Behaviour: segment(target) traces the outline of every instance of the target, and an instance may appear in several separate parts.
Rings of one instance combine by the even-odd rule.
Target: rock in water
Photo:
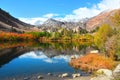
[[[14,77],[13,80],[16,80]]]
[[[37,78],[39,79],[43,79],[43,76],[39,75]]]
[[[46,74],[49,76],[50,76],[53,74],[51,73]]]
[[[29,80],[29,77],[25,77],[24,80]]]
[[[65,73],[61,75],[62,79],[64,77],[68,77],[68,73]]]
[[[73,78],[80,77],[80,74],[78,73],[76,74],[72,74],[72,76]]]
[[[61,77],[61,75],[58,75],[58,77]]]

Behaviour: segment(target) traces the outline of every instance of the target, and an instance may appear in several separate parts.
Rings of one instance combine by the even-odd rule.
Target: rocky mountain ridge
[[[43,23],[43,24],[39,26],[40,29],[51,32],[58,30],[62,28],[69,30],[73,30],[74,32],[78,32],[80,30],[84,29],[85,30],[86,29],[85,25],[87,20],[86,21],[72,22],[68,22],[60,21],[53,19],[48,19],[48,20]]]
[[[103,24],[106,23],[112,26],[113,26],[112,22],[111,21],[111,16],[113,16],[116,12],[120,10],[120,9],[116,9],[112,10],[107,10],[102,12],[96,16],[93,17],[88,19],[88,18],[81,20],[78,22],[64,22],[52,19],[49,19],[41,25],[40,24],[40,29],[48,31],[55,31],[52,29],[65,28],[68,30],[72,30],[76,32],[77,32],[81,30],[85,30],[89,32],[93,31],[94,30],[98,27],[99,27]]]
[[[111,16],[113,16],[116,12],[116,11],[120,10],[118,9],[114,10],[111,10],[105,11],[94,17],[88,20],[86,24],[86,29],[87,31],[91,31],[97,28],[97,27],[101,27],[99,26],[105,23],[112,25],[111,22]]]
[[[110,17],[114,15],[116,11],[119,11],[120,9],[111,10],[107,11],[109,10],[103,12],[96,16],[88,19],[88,18],[80,20],[81,21],[76,22],[72,22],[60,21],[53,19],[49,19],[42,24],[38,26],[34,25],[32,25],[25,23],[21,21],[16,18],[15,18],[9,14],[10,13],[3,11],[5,10],[0,9],[0,30],[5,31],[11,32],[9,31],[16,32],[20,32],[35,31],[45,31],[52,32],[60,30],[62,27],[62,29],[64,28],[68,30],[72,30],[74,32],[78,32],[82,30],[86,30],[86,31],[90,32],[94,30],[101,25],[105,23],[107,23],[111,25],[112,25],[110,21]]]
[[[23,32],[29,30],[30,30],[30,28],[34,27],[34,26],[23,22],[16,18],[10,15],[9,13],[5,11],[0,8],[0,30],[10,32],[10,31],[15,32]]]

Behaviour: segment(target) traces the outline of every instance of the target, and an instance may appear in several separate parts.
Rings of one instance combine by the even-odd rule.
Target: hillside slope
[[[7,12],[3,11],[5,10],[0,9],[0,30],[10,32],[8,31],[17,32],[23,32],[29,30],[31,30],[29,29],[33,27],[33,26],[29,24],[23,22],[12,16]]]
[[[111,16],[113,16],[116,12],[120,10],[120,9],[117,9],[113,10],[105,11],[94,17],[88,20],[88,22],[86,24],[86,29],[87,31],[91,31],[97,28],[97,27],[101,27],[99,26],[103,24],[106,23],[112,26],[113,25],[111,21]]]

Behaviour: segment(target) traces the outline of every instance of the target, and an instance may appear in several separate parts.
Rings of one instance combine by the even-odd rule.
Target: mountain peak
[[[50,27],[53,26],[51,27],[56,27],[57,26],[58,27],[62,25],[63,23],[63,22],[55,20],[56,19],[49,18],[51,19],[49,19],[42,24],[42,26]]]
[[[102,12],[98,15],[94,17],[89,19],[86,24],[86,27],[87,31],[91,31],[97,28],[98,26],[99,28],[102,24],[106,23],[111,25],[110,18],[112,16],[116,13],[116,11],[120,10],[120,9],[116,9],[112,10],[107,10]]]
[[[50,18],[46,21],[57,21],[55,19],[51,18]]]
[[[43,23],[44,24],[56,24],[62,22],[57,20],[50,18],[48,20]]]

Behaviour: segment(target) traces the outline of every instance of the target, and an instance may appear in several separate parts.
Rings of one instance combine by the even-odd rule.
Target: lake
[[[0,43],[0,79],[4,80],[4,79],[8,78],[13,77],[13,78],[17,76],[27,76],[31,75],[38,74],[46,75],[48,73],[57,74],[68,73],[72,73],[70,74],[77,72],[82,74],[82,72],[84,76],[85,75],[83,71],[79,70],[77,70],[73,68],[69,65],[69,62],[71,58],[73,55],[77,57],[84,55],[92,49],[94,48],[92,46],[91,48],[91,43],[83,43],[61,42],[57,42],[43,43],[25,42],[13,43],[11,42],[7,43],[3,42],[5,43]]]

